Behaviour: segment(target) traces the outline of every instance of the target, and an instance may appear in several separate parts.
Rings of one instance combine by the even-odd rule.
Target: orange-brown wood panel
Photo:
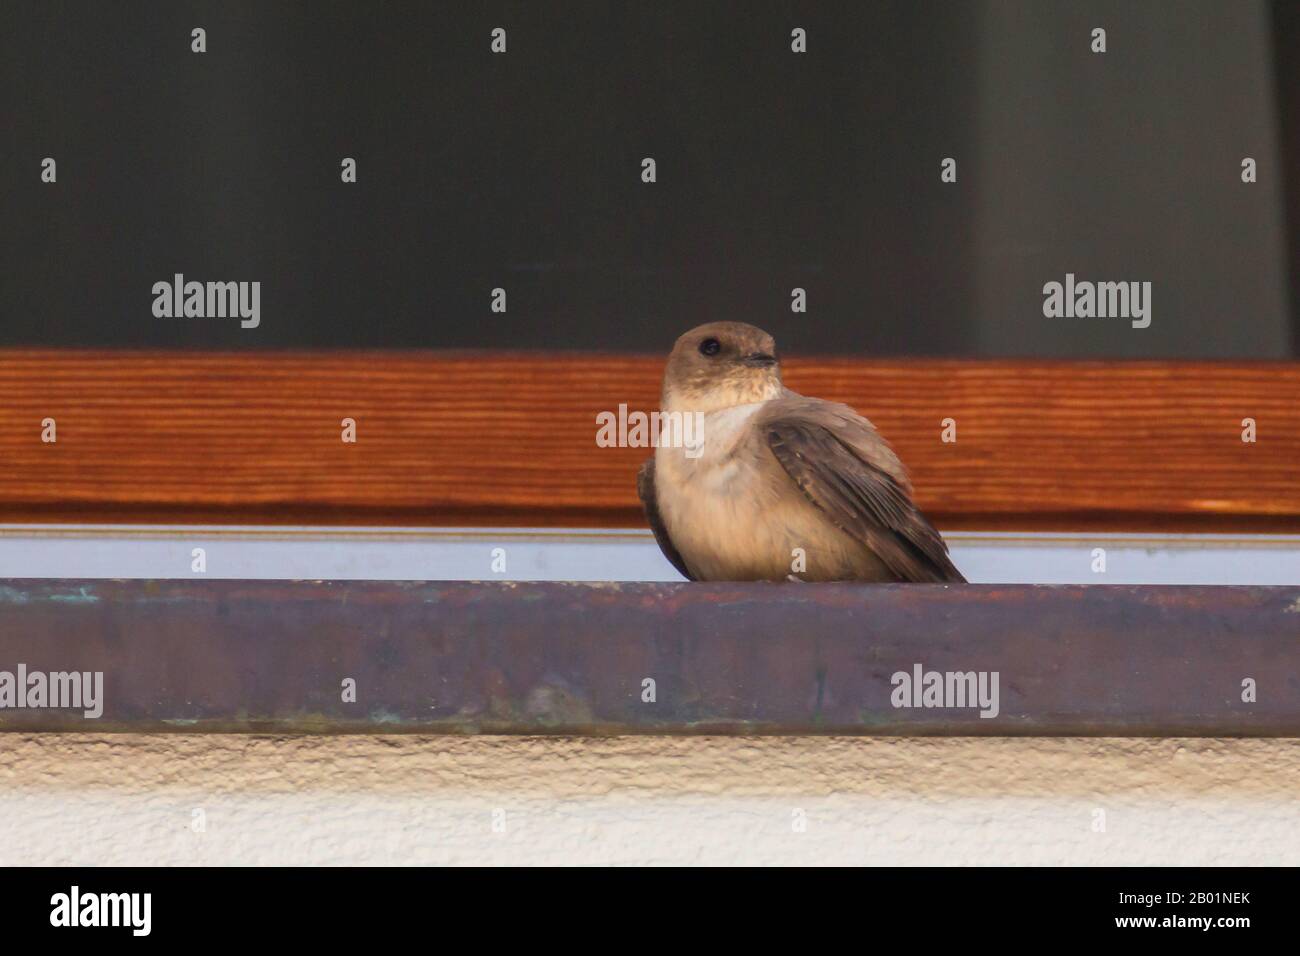
[[[427,353],[222,353],[11,350],[0,352],[0,521],[312,521],[343,523],[640,525],[633,475],[647,449],[596,447],[597,412],[656,409],[662,360],[654,357]],[[1081,527],[1294,530],[1300,527],[1300,364],[793,359],[786,362],[786,381],[795,390],[848,403],[874,420],[912,471],[920,503],[942,526],[1001,528]],[[1258,442],[1242,442],[1242,419],[1257,421]],[[343,418],[357,421],[357,443],[341,441]],[[56,420],[57,442],[42,442],[42,420]],[[944,418],[956,420],[957,441],[940,440]]]

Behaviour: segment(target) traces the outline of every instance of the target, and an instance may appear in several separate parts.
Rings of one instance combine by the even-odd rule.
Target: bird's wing
[[[646,517],[662,553],[687,580],[696,580],[672,542],[659,512],[655,490],[655,462],[653,456],[640,467],[637,478],[637,490],[642,503]]]
[[[769,449],[806,498],[825,513],[835,525],[872,551],[900,579],[912,582],[965,582],[964,578],[950,560],[944,540],[912,502],[907,478],[892,450],[871,424],[844,405],[794,397],[773,401],[758,424]]]

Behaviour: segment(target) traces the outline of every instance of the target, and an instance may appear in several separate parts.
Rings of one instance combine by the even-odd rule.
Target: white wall
[[[1300,864],[1300,740],[726,738],[260,737],[213,735],[30,735],[0,734],[0,864],[756,863],[925,864]],[[192,831],[193,810],[204,810],[206,831]],[[505,833],[493,832],[493,810],[504,810]],[[794,832],[794,811],[804,810],[807,831]],[[1093,832],[1096,810],[1105,811],[1105,832]]]

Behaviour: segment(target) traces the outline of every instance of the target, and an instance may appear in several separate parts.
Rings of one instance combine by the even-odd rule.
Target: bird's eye
[[[718,354],[721,348],[720,342],[715,338],[706,338],[700,343],[699,348],[700,353],[706,356],[713,356]]]

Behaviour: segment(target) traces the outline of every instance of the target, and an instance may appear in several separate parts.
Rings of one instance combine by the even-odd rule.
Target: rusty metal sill
[[[11,731],[609,734],[1149,735],[1300,736],[1300,587],[764,585],[406,582],[344,581],[0,580],[0,730]],[[88,695],[102,673],[98,718],[73,705],[74,680],[57,674],[81,673]]]

